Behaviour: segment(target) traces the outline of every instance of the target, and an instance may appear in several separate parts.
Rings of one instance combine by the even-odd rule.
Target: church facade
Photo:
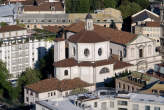
[[[98,34],[94,31],[94,27],[93,22],[91,15],[88,14],[86,18],[86,22],[85,29],[82,31],[69,37],[67,40],[61,39],[60,38],[55,40],[54,49],[54,70],[55,76],[56,78],[61,80],[63,79],[67,79],[80,78],[80,79],[89,83],[94,83],[105,82],[103,81],[114,76],[116,72],[122,72],[126,70],[130,70],[133,66],[134,65],[124,62],[120,61],[112,56],[110,52],[111,47],[110,46],[110,40]],[[69,52],[68,53],[68,57],[67,59],[65,55],[66,51],[65,47],[68,47]]]

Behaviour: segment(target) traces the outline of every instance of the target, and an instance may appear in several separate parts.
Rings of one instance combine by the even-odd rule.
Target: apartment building
[[[69,110],[67,109],[72,110],[163,110],[164,108],[164,98],[160,96],[155,95],[139,94],[135,93],[123,94],[114,94],[113,92],[109,91],[102,90],[97,92],[87,94],[81,94],[76,96],[72,96],[65,98],[61,98],[49,100],[45,100],[36,102],[36,110]]]
[[[42,58],[46,53],[49,48],[53,46],[53,41],[46,41],[43,39],[39,40],[32,36],[26,29],[16,25],[13,25],[9,26],[5,26],[0,28],[0,37],[1,41],[0,50],[0,59],[4,62],[5,62],[11,78],[14,77],[18,77],[25,69],[30,67],[33,68],[38,65],[36,65],[36,64],[39,58]]]

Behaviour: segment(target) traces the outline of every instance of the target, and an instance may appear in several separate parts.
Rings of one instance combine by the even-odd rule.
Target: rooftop
[[[137,36],[137,35],[129,33],[129,32],[122,31],[115,29],[110,28],[106,28],[102,26],[96,25],[94,25],[94,33],[98,33],[96,34],[102,37],[107,40],[112,41],[110,42],[114,42],[116,43],[125,45],[134,40]],[[74,23],[66,27],[65,28],[66,32],[67,31],[78,33],[80,32],[80,33],[85,30],[85,23],[81,21],[77,23]]]
[[[152,77],[146,74],[138,72],[132,72],[130,75],[119,78],[119,80],[121,80],[135,85],[143,87],[146,85],[150,84],[158,80],[160,80],[154,77]]]
[[[145,19],[150,18],[154,20],[155,21],[160,21],[160,19],[159,15],[156,14],[146,9],[143,10],[133,15],[132,16],[132,22],[144,21]]]
[[[57,2],[53,3],[45,2],[46,3],[42,3],[37,6],[30,5],[26,6],[24,6],[24,10],[25,12],[28,11],[64,11],[64,8],[61,2]]]
[[[69,59],[65,59],[57,62],[54,62],[54,66],[59,67],[65,67],[80,66],[93,66],[93,67],[106,65],[110,64],[114,64],[114,69],[120,69],[126,67],[132,66],[134,65],[124,62],[120,61],[115,58],[110,58],[106,60],[95,61],[94,63],[89,61],[84,61],[79,63],[73,58],[67,58]]]
[[[146,25],[144,26],[149,27],[160,27],[160,22],[146,22]]]
[[[86,87],[92,86],[92,84],[87,83],[83,81],[78,78],[72,79],[68,79],[60,80],[53,78],[49,78],[51,79],[47,79],[36,82],[36,83],[25,86],[25,88],[32,90],[38,93],[41,93],[50,91],[54,90],[63,91],[71,90],[75,88]]]
[[[17,25],[6,25],[8,26],[4,26],[0,28],[0,33],[5,32],[17,31],[21,30],[25,30],[26,29]]]
[[[153,104],[153,103],[157,104],[161,104],[161,106],[164,102],[164,97],[163,97],[156,95],[139,94],[137,93],[121,94],[117,94],[107,93],[110,91],[99,91],[100,93],[93,92],[91,93],[80,94],[75,96],[71,96],[63,98],[47,100],[43,101],[35,102],[38,104],[50,109],[55,110],[83,110],[85,108],[89,108],[86,110],[95,110],[92,107],[91,103],[82,103],[88,101],[96,100],[98,103],[99,101],[97,100],[105,101],[107,101],[111,99],[114,100],[118,98],[123,98],[128,100],[132,102],[143,103]],[[80,105],[78,104],[79,102],[80,104]],[[104,94],[105,93],[106,93],[108,94]],[[78,103],[77,101],[78,99]]]

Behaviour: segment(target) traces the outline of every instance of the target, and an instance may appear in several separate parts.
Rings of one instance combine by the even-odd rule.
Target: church
[[[151,68],[153,68],[154,64],[160,63],[162,59],[159,52],[155,51],[156,46],[155,41],[142,35],[137,35],[126,32],[120,31],[115,29],[107,28],[101,27],[103,26],[94,25],[92,16],[89,13],[86,17],[85,22],[81,22],[73,24],[65,28],[65,38],[56,38],[54,45],[54,75],[58,80],[79,78],[84,81],[90,83],[98,83],[103,82],[108,79],[123,71],[128,70],[134,71],[141,70],[145,71]]]

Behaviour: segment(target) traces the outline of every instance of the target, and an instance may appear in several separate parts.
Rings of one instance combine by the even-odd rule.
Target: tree
[[[140,5],[143,9],[148,8],[150,4],[149,1],[150,0],[134,0],[134,2]]]
[[[17,91],[18,89],[17,93],[19,94],[18,99],[19,97],[20,102],[23,102],[24,88],[26,85],[31,84],[32,84],[39,81],[41,79],[41,75],[39,71],[35,69],[28,68],[27,70],[26,68],[26,71],[22,73],[22,74],[19,78],[17,84]]]
[[[8,24],[4,22],[0,22],[0,26],[3,27],[3,26],[7,26]]]
[[[88,0],[80,0],[80,4],[78,12],[81,13],[88,13],[90,10],[90,1]]]
[[[122,15],[124,19],[136,13],[141,10],[143,9],[137,4],[138,3],[132,2],[132,3],[127,1],[125,2],[123,2],[119,7],[119,9],[122,13]]]
[[[44,79],[48,77],[48,75],[53,74],[54,73],[54,69],[53,65],[54,61],[54,48],[53,47],[49,49],[48,54],[45,55],[39,62],[39,69],[43,77],[42,78]]]
[[[104,0],[104,4],[105,8],[110,8],[108,7],[112,8],[115,8],[117,4],[116,0]]]

